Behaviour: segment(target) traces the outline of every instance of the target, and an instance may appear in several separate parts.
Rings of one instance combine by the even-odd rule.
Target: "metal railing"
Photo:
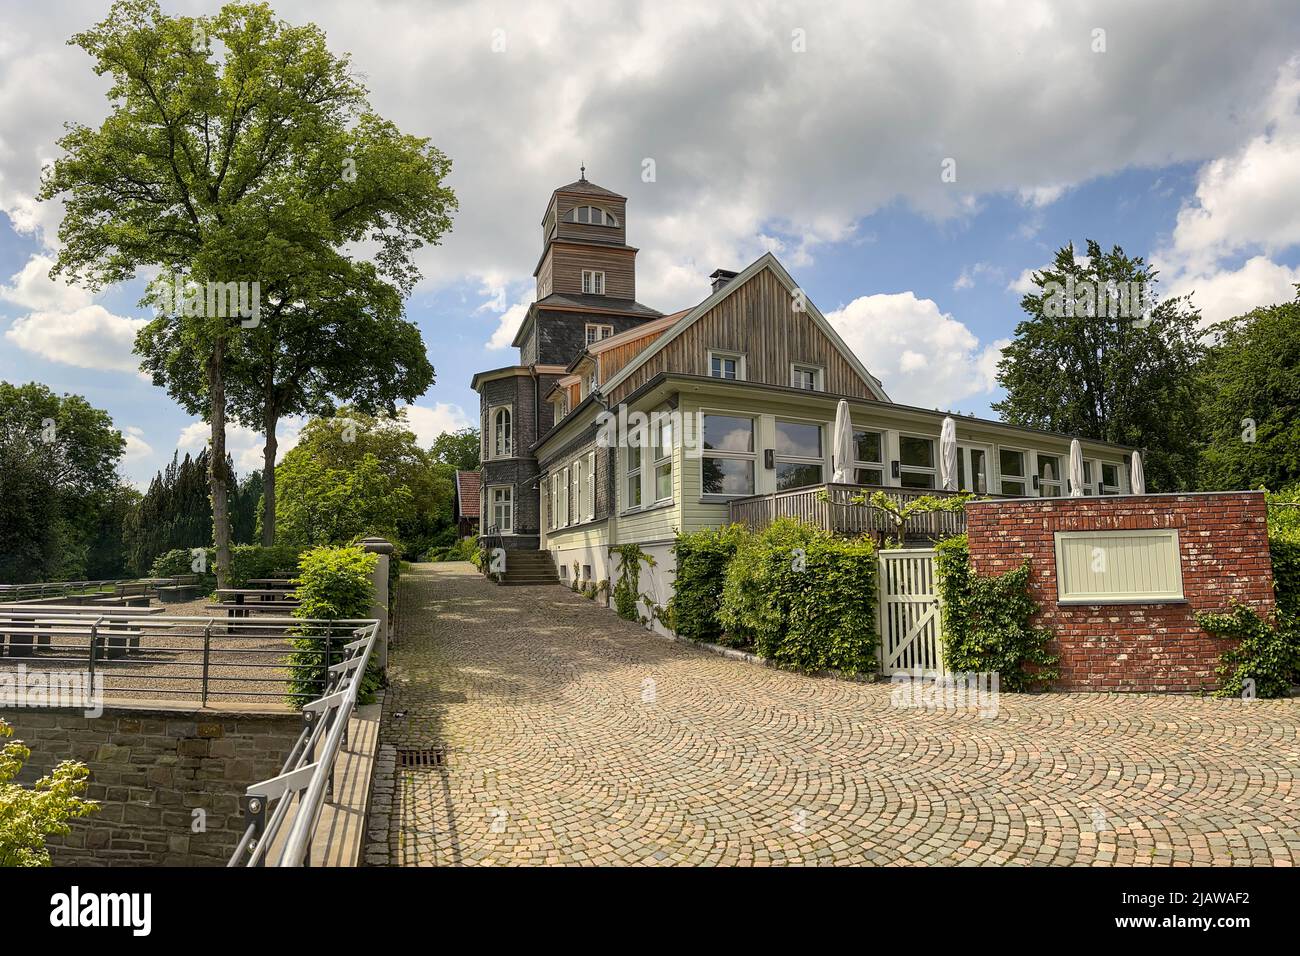
[[[367,621],[325,621],[266,615],[257,617],[180,616],[155,613],[153,608],[96,608],[48,605],[0,605],[0,673],[21,664],[29,671],[81,671],[108,696],[194,701],[204,707],[212,700],[312,699],[328,691],[328,676],[322,663],[339,655],[341,649]]]
[[[325,802],[332,797],[335,762],[347,739],[347,728],[378,633],[378,621],[354,622],[353,639],[343,646],[344,657],[328,666],[328,682],[324,695],[303,705],[304,726],[278,776],[247,787],[244,801],[246,828],[227,866],[263,867],[268,865],[287,867],[311,865],[311,843]]]
[[[117,597],[155,594],[160,587],[196,584],[199,580],[199,575],[179,575],[165,578],[143,578],[45,582],[37,582],[21,584],[0,584],[0,602],[8,602],[59,597]]]

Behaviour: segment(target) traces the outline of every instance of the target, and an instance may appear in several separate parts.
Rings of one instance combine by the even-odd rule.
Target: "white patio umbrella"
[[[1070,452],[1069,479],[1071,497],[1080,497],[1084,495],[1084,466],[1081,445],[1078,439],[1072,439]]]
[[[1145,482],[1142,461],[1139,452],[1133,451],[1131,461],[1131,493],[1137,495],[1145,494]]]
[[[854,458],[853,431],[848,403],[844,400],[840,400],[837,406],[832,439],[832,474],[831,479],[833,483],[850,483],[852,478],[852,462]]]
[[[957,491],[957,451],[955,422],[950,415],[943,420],[940,441],[940,474],[941,484],[944,489],[950,491]]]

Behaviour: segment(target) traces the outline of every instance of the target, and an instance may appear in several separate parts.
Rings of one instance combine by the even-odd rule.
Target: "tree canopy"
[[[1195,486],[1199,444],[1197,364],[1203,352],[1198,311],[1183,296],[1161,300],[1156,296],[1157,274],[1141,257],[1128,257],[1118,245],[1104,253],[1097,242],[1088,240],[1086,259],[1077,260],[1072,243],[1058,250],[1050,267],[1032,274],[1037,289],[1025,295],[1020,303],[1025,314],[999,364],[997,377],[1007,396],[992,406],[1007,422],[1146,449],[1144,467],[1150,491],[1186,490]],[[1131,282],[1142,284],[1145,314],[1098,308],[1097,289],[1126,289]]]
[[[451,465],[455,470],[474,471],[480,467],[480,435],[478,429],[470,427],[440,434],[434,441],[431,447],[431,452],[435,460]]]

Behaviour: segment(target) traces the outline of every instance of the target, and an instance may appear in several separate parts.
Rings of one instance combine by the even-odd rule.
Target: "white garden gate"
[[[881,642],[880,654],[882,674],[889,675],[898,672],[943,671],[938,588],[934,549],[896,549],[879,551],[879,611]]]

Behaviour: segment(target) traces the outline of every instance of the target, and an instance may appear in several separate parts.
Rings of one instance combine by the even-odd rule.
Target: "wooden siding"
[[[581,245],[556,242],[546,252],[539,271],[539,283],[542,273],[549,271],[552,275],[552,293],[582,295],[582,270],[604,271],[605,275],[605,295],[612,298],[635,299],[635,251],[624,248],[603,248],[593,245]]]
[[[601,384],[607,381],[658,340],[668,330],[664,329],[619,346],[599,353],[599,376]]]
[[[557,234],[560,238],[571,238],[620,245],[625,244],[626,228],[625,203],[606,197],[582,197],[562,194],[557,196],[554,211],[556,216]],[[616,227],[565,222],[564,217],[575,207],[585,205],[594,206],[614,215],[620,224]]]
[[[553,286],[553,270],[551,257],[547,256],[543,260],[539,269],[537,280],[537,299],[542,299],[550,295],[554,291]]]
[[[765,268],[691,325],[613,390],[609,400],[617,403],[661,371],[700,375],[709,375],[709,349],[719,349],[745,354],[746,380],[789,387],[792,363],[815,365],[823,368],[823,390],[837,394],[870,398],[874,397],[870,387],[806,312],[797,312],[787,290],[770,270]]]

